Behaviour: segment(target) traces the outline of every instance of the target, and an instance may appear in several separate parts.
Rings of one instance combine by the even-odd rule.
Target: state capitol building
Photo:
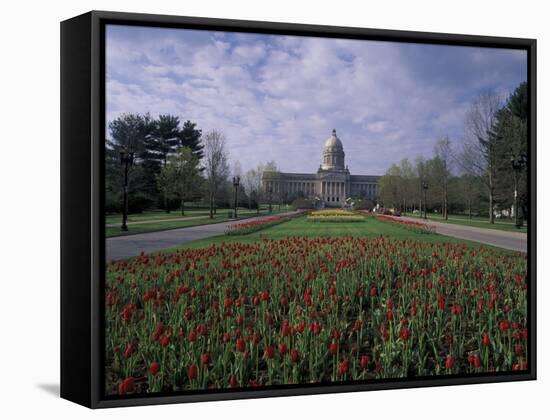
[[[345,163],[345,155],[342,142],[336,134],[336,130],[332,130],[332,134],[324,144],[322,163],[315,174],[296,173],[264,172],[262,181],[265,189],[268,193],[287,201],[297,197],[303,197],[312,199],[317,198],[326,206],[333,207],[341,207],[349,197],[369,199],[375,201],[380,176],[372,175],[351,175],[349,170]]]

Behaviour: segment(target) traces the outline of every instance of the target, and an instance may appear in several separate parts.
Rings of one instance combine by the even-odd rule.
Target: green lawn
[[[486,218],[475,216],[470,220],[467,215],[449,215],[449,219],[445,220],[441,214],[428,213],[427,217],[429,222],[431,220],[439,222],[476,227],[506,231],[527,233],[527,225],[524,225],[521,229],[517,229],[513,221],[505,220],[495,220],[495,224],[490,224]],[[421,219],[421,215],[408,213],[403,216]]]
[[[208,219],[209,212],[206,210],[199,210],[186,212],[186,216],[182,218],[181,213],[177,212],[166,213],[157,211],[138,214],[129,216],[128,221],[128,231],[123,231],[120,229],[121,217],[120,215],[106,217],[106,224],[116,224],[116,226],[105,226],[106,237],[125,236],[135,234],[189,227],[208,224],[225,222],[230,220],[228,216],[229,209],[218,209],[214,219]],[[239,209],[238,212],[239,219],[245,219],[257,216],[257,210]],[[263,209],[260,213],[261,216],[269,214]],[[272,214],[279,213],[274,207]],[[135,224],[130,224],[133,222],[138,222]]]
[[[262,238],[281,239],[291,236],[322,237],[348,236],[359,237],[371,237],[387,236],[393,239],[414,239],[429,242],[436,242],[463,243],[475,246],[480,245],[474,242],[457,239],[433,233],[417,233],[392,223],[365,216],[367,221],[363,223],[323,222],[310,222],[303,216],[266,229],[246,235],[238,236],[228,236],[224,235],[198,240],[182,245],[176,248],[196,248],[207,247],[212,244],[236,242],[249,243]]]
[[[168,213],[162,210],[156,210],[133,214],[128,214],[128,222],[132,223],[133,222],[154,221],[185,218],[189,217],[208,216],[210,210],[202,208],[197,209],[191,208],[185,211],[184,217],[179,210]],[[122,219],[122,214],[118,213],[114,214],[110,214],[106,215],[105,222],[107,224],[120,224]],[[217,214],[227,216],[228,211],[233,211],[233,209],[217,209]],[[254,213],[257,211],[244,208],[238,208],[238,213]],[[261,209],[261,211],[266,212],[266,209]]]

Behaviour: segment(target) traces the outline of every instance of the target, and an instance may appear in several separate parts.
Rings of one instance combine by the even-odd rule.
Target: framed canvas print
[[[536,40],[104,12],[90,12],[61,23],[61,264],[61,396],[92,408],[150,404],[527,380],[536,378],[535,280]]]

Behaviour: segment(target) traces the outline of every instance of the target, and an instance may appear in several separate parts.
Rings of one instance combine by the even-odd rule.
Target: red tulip
[[[287,345],[284,343],[280,343],[279,346],[279,351],[282,355],[286,354],[287,350]]]
[[[403,326],[400,331],[400,335],[401,339],[405,342],[408,341],[410,334],[408,329],[406,328],[408,327]]]
[[[265,348],[264,355],[264,357],[267,359],[273,359],[274,355],[274,350],[273,346],[269,345]]]
[[[203,365],[208,365],[210,362],[210,355],[209,353],[205,353],[201,355],[201,361]]]
[[[237,351],[241,353],[243,353],[245,350],[245,343],[243,339],[239,338],[237,341]]]
[[[347,360],[343,360],[339,365],[338,370],[340,375],[345,375],[347,372],[349,368],[349,361]]]
[[[124,354],[124,357],[127,359],[132,356],[135,352],[137,348],[137,347],[136,343],[132,342],[131,342],[127,344]]]
[[[479,355],[480,354],[476,354],[474,358],[474,367],[475,369],[479,368],[479,367],[481,364],[481,359]]]
[[[290,353],[291,361],[294,363],[298,363],[300,360],[300,355],[298,351],[294,348],[293,348]]]
[[[448,370],[452,369],[454,360],[453,359],[452,355],[447,355],[445,362],[445,366]]]
[[[338,349],[338,344],[334,342],[331,342],[329,346],[329,350],[332,355],[335,355],[337,353]]]
[[[168,346],[168,345],[170,341],[170,337],[166,335],[164,335],[160,337],[159,341],[161,346],[164,347]]]
[[[150,363],[149,367],[149,371],[152,375],[156,375],[159,371],[160,369],[160,365],[158,362],[154,361]]]
[[[482,343],[484,347],[488,347],[490,344],[490,338],[488,334],[483,334],[482,337]]]
[[[187,373],[189,380],[193,380],[197,378],[198,374],[198,370],[196,366],[196,365],[192,364],[188,369]]]
[[[369,357],[367,355],[363,355],[360,360],[360,366],[363,370],[367,368],[369,361]]]
[[[510,325],[510,324],[508,320],[501,320],[499,323],[499,328],[501,332],[503,332],[509,329]]]
[[[132,392],[135,390],[135,378],[131,376],[122,381],[119,385],[118,390],[119,395],[121,395]]]

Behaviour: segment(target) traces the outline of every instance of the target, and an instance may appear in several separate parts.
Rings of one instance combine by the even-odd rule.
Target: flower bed
[[[228,225],[225,231],[225,235],[244,235],[252,233],[290,220],[296,217],[302,216],[304,214],[308,211],[300,211],[292,214],[282,215],[278,215],[266,218],[235,223]]]
[[[386,222],[397,224],[404,228],[416,233],[435,233],[435,226],[420,222],[400,219],[395,217],[385,215],[372,212],[357,210],[357,213],[365,214]]]
[[[313,222],[363,222],[366,220],[363,216],[355,214],[353,212],[345,210],[338,210],[329,209],[325,210],[321,210],[312,212],[308,217],[307,215],[307,220]]]
[[[527,260],[524,254],[511,254],[484,247],[469,247],[463,244],[431,243],[415,240],[394,240],[386,238],[313,238],[293,237],[280,240],[259,240],[250,244],[226,243],[201,249],[182,249],[167,255],[143,255],[128,261],[110,262],[106,267],[105,306],[105,387],[107,395],[182,391],[323,382],[449,375],[468,375],[487,372],[506,372],[528,369],[527,292]]]

